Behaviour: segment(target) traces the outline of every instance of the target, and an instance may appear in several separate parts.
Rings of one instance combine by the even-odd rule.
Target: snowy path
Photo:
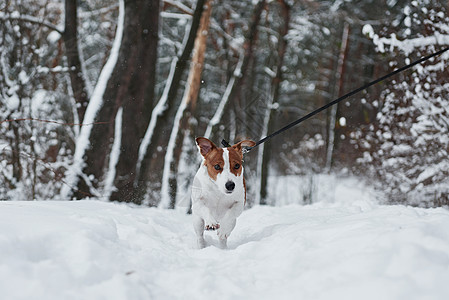
[[[449,211],[442,209],[423,209],[400,206],[380,206],[365,201],[331,204],[319,203],[311,206],[257,207],[244,212],[229,240],[229,250],[221,250],[214,246],[199,250],[194,249],[194,235],[189,216],[177,211],[130,207],[125,205],[92,201],[74,202],[0,202],[0,299],[245,299],[447,299],[449,292]],[[207,240],[214,245],[215,237],[211,234]]]

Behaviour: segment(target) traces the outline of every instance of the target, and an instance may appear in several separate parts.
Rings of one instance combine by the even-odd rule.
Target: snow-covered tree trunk
[[[115,38],[108,59],[101,72],[85,113],[85,118],[81,121],[85,124],[91,124],[100,119],[101,122],[108,122],[108,124],[102,124],[91,126],[83,126],[78,137],[77,136],[75,147],[74,160],[67,173],[66,178],[67,183],[61,191],[61,198],[65,199],[70,198],[80,199],[91,196],[95,193],[94,189],[102,178],[105,166],[106,158],[109,148],[110,138],[113,134],[114,120],[115,116],[111,107],[114,104],[107,95],[108,85],[113,87],[118,83],[112,83],[111,79],[121,52],[125,50],[121,47],[124,33],[125,13],[125,4],[124,0],[120,0],[119,13]],[[97,157],[95,155],[95,150],[98,150]],[[103,112],[105,109],[108,114]]]
[[[220,124],[221,120],[225,112],[229,109],[229,105],[231,104],[242,103],[241,99],[245,91],[245,80],[247,79],[250,65],[254,59],[254,52],[256,48],[256,44],[258,37],[259,26],[262,14],[265,8],[266,0],[260,0],[255,6],[249,30],[243,45],[244,53],[243,59],[241,63],[241,67],[237,67],[235,71],[236,77],[235,82],[232,82],[232,85],[227,85],[230,89],[228,93],[228,97],[224,97],[217,110],[217,114],[215,114],[207,129],[206,135],[213,139],[216,132],[217,125]]]
[[[78,120],[83,120],[88,103],[89,97],[84,79],[81,61],[80,58],[80,53],[78,35],[78,17],[77,0],[65,0],[65,27],[63,35],[64,41],[65,49],[71,82],[71,88],[76,105],[76,109],[78,114]]]
[[[123,123],[121,143],[121,153],[117,166],[115,183],[121,194],[111,194],[115,200],[121,200],[122,190],[123,186],[127,186],[126,191],[133,185],[138,150],[140,141],[143,137],[149,118],[152,106],[152,97],[154,86],[155,67],[158,32],[159,1],[142,1],[120,2],[120,14],[116,38],[109,59],[100,76],[90,102],[84,123],[99,122],[107,122],[107,124],[94,124],[89,131],[84,126],[77,143],[77,153],[75,153],[75,161],[82,170],[78,177],[77,192],[73,193],[76,198],[82,198],[89,194],[98,194],[94,191],[101,187],[108,164],[108,160],[114,135],[115,118],[119,108],[123,106]]]
[[[278,47],[277,56],[278,54],[275,76],[272,81],[272,93],[270,101],[269,101],[267,114],[265,120],[265,126],[266,130],[264,130],[266,134],[274,132],[275,126],[275,112],[279,106],[278,102],[278,98],[280,94],[281,83],[283,79],[282,70],[284,63],[285,54],[287,49],[288,40],[286,38],[289,29],[290,21],[290,6],[286,1],[282,0],[279,1],[281,8],[281,13],[283,21],[284,22],[279,31]],[[257,161],[260,166],[260,172],[258,172],[260,177],[259,191],[260,197],[259,204],[263,205],[267,204],[269,167],[271,156],[271,141],[268,141],[260,146],[259,151],[262,153],[261,158],[261,162]]]
[[[225,109],[229,100],[231,92],[234,88],[236,82],[241,75],[241,70],[244,58],[243,51],[239,51],[239,59],[236,67],[226,87],[225,91],[219,104],[213,116],[208,123],[207,128],[203,136],[210,139],[213,131],[214,127],[218,125],[223,115]]]
[[[134,66],[127,91],[126,97],[123,102],[122,133],[119,159],[116,166],[116,171],[114,183],[115,190],[109,199],[128,202],[139,202],[138,200],[131,197],[134,193],[134,185],[136,177],[139,147],[149,123],[154,101],[154,93],[156,81],[156,69],[158,42],[159,24],[159,0],[144,0],[133,7],[133,12],[138,12],[137,16],[130,14],[130,21],[132,24],[130,30],[134,32],[135,36],[126,36],[134,45],[130,47],[138,49],[136,54],[130,57],[130,59],[135,59]]]
[[[191,55],[204,6],[205,0],[198,0],[193,14],[188,36],[183,46],[178,58],[173,61],[176,65],[174,71],[170,75],[170,80],[166,83],[170,85],[164,90],[163,99],[165,103],[163,107],[159,107],[155,121],[149,123],[152,127],[147,129],[146,135],[151,136],[151,139],[146,141],[147,145],[146,149],[139,149],[144,155],[141,154],[140,168],[136,180],[135,201],[142,202],[145,198],[145,194],[150,197],[148,204],[154,206],[159,204],[160,200],[160,192],[163,173],[161,171],[164,167],[166,149],[170,135],[164,133],[174,125],[172,124],[180,102],[177,102],[177,96],[180,88],[182,77],[187,66]],[[146,191],[149,187],[151,192]],[[150,128],[152,132],[147,132]]]
[[[193,51],[193,55],[188,78],[186,88],[180,105],[174,120],[174,125],[170,135],[170,139],[167,148],[164,165],[161,192],[161,206],[164,207],[174,208],[176,203],[177,183],[177,175],[179,162],[183,148],[183,142],[185,137],[190,136],[189,132],[190,122],[194,114],[201,83],[201,76],[204,65],[204,61],[211,14],[212,10],[212,0],[206,0],[204,11],[201,18],[194,45]]]
[[[349,45],[349,24],[346,22],[344,25],[341,42],[340,50],[337,65],[336,75],[337,83],[334,94],[334,98],[342,96],[343,90],[345,70],[347,56]],[[326,162],[325,171],[330,172],[332,165],[333,156],[335,145],[335,139],[337,118],[338,104],[331,107],[329,116],[328,137],[327,145]]]

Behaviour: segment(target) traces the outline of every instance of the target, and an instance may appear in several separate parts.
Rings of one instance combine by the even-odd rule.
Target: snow
[[[189,7],[185,5],[181,2],[179,1],[165,0],[164,3],[171,5],[180,9],[185,12],[191,14],[189,15],[193,15],[194,11]]]
[[[187,84],[186,90],[179,106],[173,122],[173,126],[170,135],[164,160],[163,176],[162,180],[161,191],[161,201],[159,205],[162,208],[168,208],[170,205],[170,197],[169,193],[170,181],[171,170],[174,152],[176,145],[176,139],[179,132],[181,123],[182,117],[187,107],[188,96],[191,85]],[[189,73],[188,83],[192,82],[191,81]]]
[[[33,96],[31,103],[31,113],[32,117],[38,118],[39,116],[39,112],[45,113],[49,114],[47,113],[52,110],[51,109],[53,104],[48,101],[48,98],[47,91],[43,89],[38,89],[40,90],[36,90]]]
[[[342,185],[339,179],[334,199],[305,206],[294,204],[278,207],[256,206],[243,212],[230,238],[228,250],[219,250],[214,232],[206,235],[209,246],[201,250],[195,249],[195,239],[190,216],[179,210],[165,210],[99,201],[16,201],[0,202],[0,290],[4,299],[275,299],[446,299],[449,292],[449,213],[445,208],[430,209],[378,205],[366,189],[360,189],[350,181]]]
[[[12,112],[18,110],[18,109],[20,105],[20,100],[16,93],[14,93],[9,97],[5,98],[4,102],[7,109]]]
[[[160,16],[164,18],[182,19],[186,19],[190,20],[192,17],[193,16],[186,14],[174,13],[164,12],[166,11],[162,12],[161,12]]]
[[[109,164],[108,170],[105,182],[105,188],[104,199],[109,199],[112,193],[115,189],[114,183],[114,179],[116,174],[116,168],[120,155],[121,139],[122,135],[123,109],[124,108],[120,107],[117,113],[115,122],[114,139],[110,155]]]
[[[60,39],[61,38],[61,34],[60,33],[56,31],[53,31],[49,33],[47,37],[47,41],[50,43],[57,43]]]
[[[388,37],[379,37],[379,35],[374,33],[374,30],[372,26],[366,23],[362,28],[362,33],[370,38],[376,46],[378,51],[382,53],[387,52],[386,46],[389,45],[390,46],[389,51],[392,52],[396,48],[402,51],[407,57],[417,49],[422,48],[427,46],[440,45],[449,45],[449,35],[445,33],[441,33],[437,31],[432,35],[428,36],[420,36],[415,38],[411,38],[404,40],[399,40],[395,33],[393,33]],[[405,22],[412,22],[408,16],[405,20]],[[406,24],[406,26],[410,26],[412,24]]]

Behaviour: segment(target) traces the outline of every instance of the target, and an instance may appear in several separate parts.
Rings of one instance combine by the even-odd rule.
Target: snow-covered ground
[[[62,202],[47,201],[35,202],[0,202],[0,299],[7,299],[185,299],[433,299],[447,299],[449,291],[449,212],[445,209],[426,209],[401,206],[386,206],[376,204],[367,192],[350,184],[338,189],[334,201],[324,201],[306,206],[292,204],[279,207],[254,207],[245,211],[239,219],[236,228],[230,238],[228,250],[219,250],[213,233],[208,234],[207,239],[210,246],[201,250],[195,249],[195,239],[190,216],[178,211],[147,208],[96,201]]]

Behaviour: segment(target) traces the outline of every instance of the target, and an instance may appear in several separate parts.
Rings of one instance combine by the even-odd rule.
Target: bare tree
[[[275,76],[272,81],[272,94],[269,103],[266,117],[264,123],[266,129],[265,131],[265,135],[274,131],[275,120],[274,116],[276,109],[279,105],[277,101],[280,93],[280,84],[283,79],[282,74],[282,68],[284,64],[284,59],[287,47],[288,40],[286,38],[289,29],[290,15],[290,5],[284,0],[279,0],[279,2],[281,9],[282,18],[284,22],[279,31],[278,54]],[[259,155],[258,164],[260,167],[259,177],[260,175],[260,199],[259,204],[263,205],[266,204],[268,179],[268,169],[271,157],[271,142],[269,141],[263,144],[259,147]]]

